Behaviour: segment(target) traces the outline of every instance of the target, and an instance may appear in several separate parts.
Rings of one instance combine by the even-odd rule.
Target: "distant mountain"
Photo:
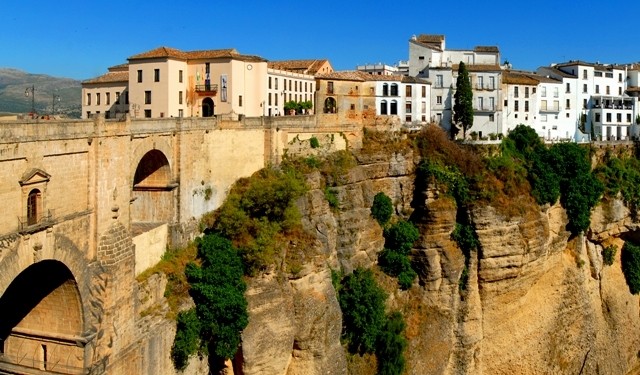
[[[54,95],[59,96],[61,101],[55,101],[55,112],[71,118],[80,118],[81,112],[81,81],[65,78],[61,78],[38,74],[32,74],[12,68],[0,68],[0,113],[13,113],[18,114],[31,112],[32,105],[31,88],[35,87],[35,109],[38,114],[51,114]],[[29,94],[28,98],[25,94],[26,90]]]

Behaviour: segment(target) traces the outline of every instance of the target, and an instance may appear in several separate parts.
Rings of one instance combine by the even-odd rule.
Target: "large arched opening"
[[[202,117],[210,117],[214,116],[215,112],[214,107],[215,106],[213,100],[209,97],[202,99]]]
[[[155,149],[146,153],[140,161],[136,169],[133,182],[133,200],[131,210],[131,219],[132,223],[162,223],[171,222],[173,215],[173,201],[172,190],[178,185],[172,183],[172,177],[171,170],[167,157],[160,151]]]
[[[53,260],[45,260],[30,266],[15,278],[0,298],[0,370],[5,370],[11,373],[33,373],[29,369],[62,374],[79,374],[84,373],[86,341],[82,337],[84,323],[81,298],[76,281],[70,270],[61,262]]]

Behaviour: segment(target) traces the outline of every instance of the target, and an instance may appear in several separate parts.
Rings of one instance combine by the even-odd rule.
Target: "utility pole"
[[[60,102],[61,98],[60,96],[54,93],[52,95],[52,115],[55,116],[55,101]]]
[[[32,116],[35,115],[35,87],[33,84],[32,86],[25,89],[25,96],[27,97],[31,96],[32,106],[31,110]]]

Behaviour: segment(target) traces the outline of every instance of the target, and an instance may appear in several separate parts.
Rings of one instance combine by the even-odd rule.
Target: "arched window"
[[[390,114],[393,115],[397,115],[398,113],[397,106],[397,102],[396,100],[392,100],[390,106]]]
[[[41,193],[39,189],[34,189],[29,192],[27,203],[27,225],[34,225],[38,223],[40,219],[41,213]]]
[[[398,96],[398,85],[394,83],[395,84],[391,84],[390,93],[391,96]]]
[[[327,97],[324,103],[324,113],[336,113],[336,100],[332,97]]]
[[[382,115],[386,115],[388,114],[387,109],[387,102],[386,100],[382,100],[381,102],[380,113]]]
[[[388,88],[388,84],[386,83],[383,84],[383,89],[382,94],[383,96],[387,96],[389,95]]]

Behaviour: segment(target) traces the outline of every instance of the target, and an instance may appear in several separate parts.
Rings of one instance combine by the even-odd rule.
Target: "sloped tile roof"
[[[475,52],[499,52],[499,50],[497,46],[476,46],[474,49]]]
[[[366,76],[369,76],[369,74],[364,72],[356,71],[341,71],[337,72],[335,71],[331,73],[327,73],[317,74],[315,78],[323,79],[336,80],[357,81],[362,82],[368,80]]]
[[[91,79],[83,81],[82,84],[87,84],[108,83],[112,83],[119,82],[128,83],[129,75],[128,70],[126,71],[111,71],[101,76]]]
[[[540,81],[532,77],[534,73],[529,73],[514,71],[504,71],[502,75],[502,82],[505,84],[531,85],[537,85]]]
[[[322,65],[329,61],[326,59],[307,59],[305,60],[292,60],[272,61],[268,62],[268,67],[273,69],[289,71],[300,72],[313,75],[317,73]]]
[[[438,43],[442,42],[445,38],[445,36],[440,34],[421,34],[416,37],[416,41],[420,42],[421,43]]]
[[[128,68],[129,64],[125,63],[117,65],[113,66],[112,66],[108,68],[108,71],[112,72],[119,71],[128,71]]]
[[[129,58],[129,60],[136,60],[158,58],[172,58],[185,61],[190,60],[206,59],[229,58],[244,61],[260,62],[266,60],[258,56],[250,55],[242,55],[235,49],[200,50],[192,51],[180,51],[180,50],[168,47],[160,47],[155,49],[135,55]]]

